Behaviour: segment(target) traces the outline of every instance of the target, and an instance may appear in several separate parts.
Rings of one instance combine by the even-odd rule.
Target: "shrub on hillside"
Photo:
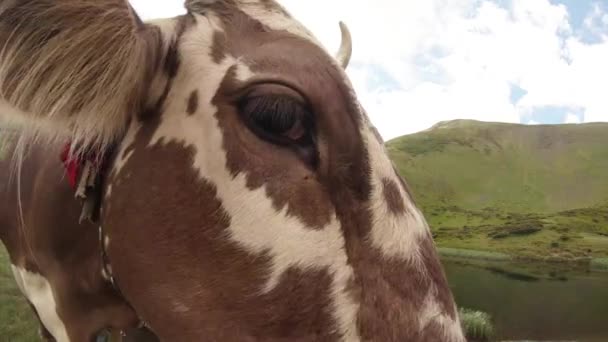
[[[520,236],[533,234],[538,232],[543,229],[544,225],[540,220],[531,219],[512,222],[508,222],[507,224],[498,227],[492,231],[488,233],[488,236],[495,239],[505,238],[511,236]]]

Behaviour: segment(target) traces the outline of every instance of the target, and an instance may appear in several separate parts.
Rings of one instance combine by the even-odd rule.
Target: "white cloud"
[[[600,6],[594,7],[583,24],[587,30],[593,29],[601,39],[594,44],[584,42],[570,25],[568,9],[564,6],[552,4],[549,0],[508,0],[503,8],[492,0],[435,0],[415,1],[393,0],[278,0],[314,33],[331,53],[337,50],[340,37],[338,20],[347,22],[353,36],[354,48],[349,74],[364,106],[385,139],[426,129],[439,121],[463,118],[490,121],[519,122],[521,117],[536,108],[550,106],[583,109],[585,121],[608,121],[608,104],[604,94],[608,71],[605,65],[608,60],[608,15]],[[168,1],[151,3],[147,0],[130,0],[144,18],[165,17],[182,13],[182,4]],[[373,74],[379,67],[393,79],[384,81],[396,85],[388,89],[370,85]],[[514,106],[511,102],[511,84],[523,89],[527,92]]]
[[[352,68],[348,71],[364,105],[383,136],[387,139],[428,128],[438,121],[463,118],[491,121],[519,122],[521,117],[536,108],[550,106],[580,108],[584,110],[585,121],[608,121],[608,102],[603,94],[605,87],[600,85],[608,78],[608,68],[603,67],[608,59],[608,43],[587,45],[574,35],[567,8],[562,5],[555,5],[546,0],[512,0],[503,8],[493,1],[466,0],[452,1],[441,0],[413,1],[388,0],[360,1],[283,0],[282,2],[328,46],[333,49],[337,48],[339,35],[335,23],[342,18],[351,28],[355,45]],[[399,82],[400,87],[391,91],[371,89],[366,84],[371,64],[380,65]],[[511,102],[510,85],[514,84],[527,92],[514,106]],[[597,6],[592,14],[595,22],[602,22],[607,15]],[[424,54],[428,64],[422,65],[416,63],[420,54]],[[421,70],[431,67],[435,72],[433,78]],[[430,52],[439,51],[440,55]]]
[[[576,124],[581,123],[581,122],[580,118],[576,115],[572,113],[568,113],[566,116],[565,122],[564,123],[572,124]]]

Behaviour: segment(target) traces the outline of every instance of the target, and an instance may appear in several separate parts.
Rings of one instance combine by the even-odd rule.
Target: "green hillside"
[[[429,130],[397,138],[387,142],[387,148],[399,171],[412,187],[418,204],[423,208],[440,246],[505,252],[518,256],[566,259],[608,256],[608,123],[573,125],[540,125],[536,126],[457,120],[437,124]]]

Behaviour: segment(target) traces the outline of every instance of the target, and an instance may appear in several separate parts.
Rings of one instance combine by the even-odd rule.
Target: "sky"
[[[316,0],[278,0],[291,14],[313,32],[330,53],[337,51],[340,43],[339,20],[344,21],[350,29],[353,40],[353,55],[347,71],[361,102],[375,125],[386,140],[427,129],[440,121],[462,119],[530,124],[548,124],[598,122],[608,122],[608,0]],[[168,17],[184,13],[182,0],[129,0],[143,19]]]

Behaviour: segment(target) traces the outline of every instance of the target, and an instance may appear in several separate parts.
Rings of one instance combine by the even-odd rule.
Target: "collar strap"
[[[63,149],[60,158],[63,163],[71,187],[75,192],[75,197],[83,201],[83,206],[80,218],[78,223],[88,220],[93,223],[98,223],[102,199],[102,188],[109,165],[110,157],[113,153],[117,145],[113,145],[104,151],[90,151],[76,157],[71,154],[72,148],[72,142],[67,142]],[[116,283],[106,249],[105,242],[105,237],[103,226],[99,223],[98,234],[98,240],[101,253],[102,271],[105,277],[110,283],[119,296],[124,299],[124,295]],[[139,329],[144,327],[151,330],[148,324],[144,321],[140,319]],[[125,333],[121,330],[120,334],[124,337]]]
[[[114,148],[111,147],[105,151],[95,150],[90,150],[76,156],[72,155],[73,142],[69,142],[64,145],[60,158],[64,166],[70,187],[75,191],[75,197],[83,202],[83,207],[79,222],[80,224],[85,220],[92,222],[96,222],[99,216],[98,212],[101,204],[102,177],[108,165],[108,157]]]

